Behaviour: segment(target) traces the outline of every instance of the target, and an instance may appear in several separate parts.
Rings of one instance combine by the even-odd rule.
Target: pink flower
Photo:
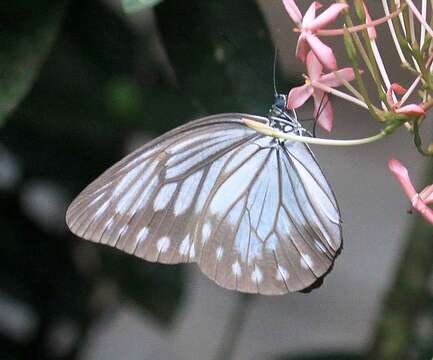
[[[326,10],[316,17],[316,10],[320,8],[321,4],[315,1],[310,6],[304,16],[302,17],[301,13],[294,0],[282,0],[287,12],[292,19],[298,26],[301,33],[298,40],[296,55],[301,61],[305,62],[308,51],[311,48],[323,66],[330,70],[336,70],[337,68],[336,58],[331,48],[326,45],[317,37],[315,33],[335,20],[343,9],[347,9],[348,5],[339,3],[333,4]]]
[[[399,95],[403,95],[408,91],[397,83],[393,83],[387,92],[387,101],[390,107],[397,113],[404,114],[410,116],[422,116],[426,114],[425,110],[422,105],[413,104],[409,104],[404,106],[400,106],[400,103],[394,101],[392,96],[393,92]]]
[[[333,109],[327,93],[329,93],[323,89],[337,87],[343,85],[343,80],[348,81],[352,81],[355,76],[352,68],[344,68],[328,74],[323,74],[323,67],[314,53],[310,51],[306,59],[308,76],[304,85],[299,87],[293,88],[288,95],[287,107],[290,109],[295,109],[300,107],[312,96],[313,96],[315,108],[314,114],[320,126],[329,132],[332,128],[333,122]]]
[[[419,193],[417,193],[411,181],[407,170],[399,161],[395,159],[391,159],[388,164],[389,168],[399,182],[404,191],[410,200],[414,209],[418,211],[427,221],[433,224],[433,210],[427,206],[433,203],[433,185],[429,185],[423,190]]]

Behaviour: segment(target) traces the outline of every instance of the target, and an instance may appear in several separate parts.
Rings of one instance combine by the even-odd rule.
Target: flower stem
[[[358,99],[359,98],[354,97],[343,92],[323,84],[319,82],[312,82],[312,86],[318,89],[325,91],[326,93],[330,93],[347,101],[351,102],[364,108],[364,109],[368,109],[368,108],[367,104],[363,101]]]
[[[406,2],[410,8],[412,12],[417,18],[425,29],[430,35],[432,38],[433,36],[433,30],[425,20],[418,10],[417,8],[412,1],[413,0],[406,0]]]
[[[283,140],[296,141],[305,143],[310,144],[330,146],[350,146],[363,145],[375,142],[381,140],[393,131],[394,131],[397,126],[395,125],[390,126],[384,129],[375,135],[369,137],[357,139],[347,140],[328,139],[309,137],[298,135],[291,133],[285,133],[278,130],[269,126],[254,120],[253,119],[243,118],[243,120],[248,127],[252,128],[258,132],[263,134],[269,136],[275,137]]]
[[[392,19],[388,19],[388,24],[393,41],[396,48],[396,50],[400,58],[402,64],[408,64],[408,63],[401,48],[400,44],[397,37]],[[382,0],[382,4],[386,15],[389,15],[389,8],[387,2],[387,0]]]
[[[352,33],[358,32],[363,30],[367,30],[368,28],[377,26],[385,23],[389,20],[396,16],[401,12],[403,7],[399,7],[396,11],[381,18],[374,20],[367,24],[353,25],[345,29],[322,29],[317,31],[317,35],[322,36],[332,36],[343,35],[346,30]]]

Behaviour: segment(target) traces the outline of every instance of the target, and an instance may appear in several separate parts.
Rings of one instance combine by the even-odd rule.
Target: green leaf
[[[126,13],[133,13],[142,10],[146,8],[152,7],[160,3],[163,0],[122,0],[122,4],[123,8]]]
[[[0,6],[0,21],[1,25],[0,40],[0,126],[6,118],[16,107],[30,89],[55,39],[66,2],[62,1],[31,1],[17,0]]]
[[[157,76],[137,80],[137,63],[146,69],[153,68],[146,39],[140,39],[140,47],[136,36],[124,22],[123,18],[100,1],[75,0],[68,9],[59,39],[55,44],[37,81],[20,107],[13,114],[10,121],[0,133],[0,139],[20,160],[25,170],[25,177],[51,179],[65,186],[71,194],[76,194],[94,178],[120,158],[125,139],[133,128],[140,128],[141,132],[156,133],[167,130],[183,120],[188,109],[179,93]],[[174,320],[182,300],[185,274],[182,267],[151,264],[107,247],[87,243],[87,248],[92,250],[101,261],[101,266],[83,276],[93,287],[106,280],[117,288],[122,299],[135,304],[160,324],[167,326]],[[72,250],[77,246],[85,246],[84,242],[73,236],[69,232],[49,242],[44,241],[43,257],[44,267],[48,273],[58,268],[56,261],[61,256],[61,263],[65,264],[75,256]],[[10,286],[23,283],[15,278],[21,275],[31,282],[35,271],[30,270],[36,264],[27,260],[36,252],[32,250],[25,259],[27,273],[18,271],[23,265],[14,258],[22,256],[22,252],[13,252],[22,243],[15,238],[3,244],[12,248],[4,252],[0,243],[0,271],[5,265],[17,264],[14,278],[3,270]],[[54,307],[75,320],[75,314],[67,307],[72,306],[87,310],[90,305],[80,306],[92,291],[80,291],[80,283],[70,284],[67,294],[76,294],[76,298],[69,300],[56,295]],[[18,226],[7,220],[8,227],[3,226],[2,237],[13,237]],[[24,224],[28,230],[22,240],[34,243],[35,230]],[[43,273],[34,286],[38,288],[53,283],[46,281]],[[0,191],[0,210],[11,208],[10,204],[2,200]],[[28,296],[27,302],[32,303],[39,298]],[[62,275],[73,270],[62,270]],[[26,292],[28,287],[26,283],[22,292]],[[47,307],[46,312],[53,312],[52,308]],[[32,257],[36,262],[43,258]],[[3,256],[9,256],[8,263]]]

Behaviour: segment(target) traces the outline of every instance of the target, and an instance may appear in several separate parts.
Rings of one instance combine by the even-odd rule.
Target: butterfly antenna
[[[319,106],[317,114],[315,114],[315,121],[313,127],[313,136],[316,137],[317,120],[321,115],[325,109],[328,104],[330,100],[329,97],[332,95],[328,95],[328,96],[324,93],[322,96]],[[326,98],[326,101],[323,100]]]
[[[273,80],[274,94],[276,98],[278,95],[276,83],[276,73],[277,61],[278,51],[276,47],[275,50],[274,56],[273,69]]]

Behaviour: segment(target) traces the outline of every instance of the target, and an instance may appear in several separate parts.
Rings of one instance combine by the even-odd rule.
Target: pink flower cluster
[[[328,25],[334,22],[342,12],[350,10],[348,4],[336,2],[318,14],[323,6],[318,2],[313,0],[303,16],[294,0],[282,0],[285,8],[289,16],[296,25],[295,31],[299,33],[295,56],[302,62],[306,64],[305,84],[290,90],[286,106],[290,109],[296,109],[302,106],[312,97],[314,101],[314,115],[317,122],[324,130],[331,132],[333,125],[333,109],[329,98],[331,94],[352,102],[367,109],[383,122],[403,116],[408,118],[407,122],[396,119],[396,127],[404,124],[407,128],[411,130],[411,121],[416,121],[426,115],[427,110],[433,107],[433,99],[427,95],[423,95],[423,102],[418,104],[414,103],[405,104],[411,95],[416,94],[416,90],[423,81],[423,73],[419,70],[420,64],[415,63],[413,72],[418,70],[419,75],[408,90],[395,82],[391,82],[376,43],[377,34],[376,27],[387,22],[392,36],[394,24],[389,20],[400,15],[403,8],[399,1],[397,11],[390,13],[387,2],[382,2],[386,16],[373,21],[366,5],[362,3],[364,15],[359,17],[364,19],[360,25],[353,26],[351,22],[341,29],[325,29]],[[380,75],[372,74],[378,89],[386,94],[386,102],[379,96],[378,106],[371,103],[369,97],[362,94],[349,84],[355,78],[356,71],[350,67],[338,69],[336,57],[332,49],[321,40],[321,36],[342,35],[365,30],[370,40],[370,55],[373,54],[368,69],[371,73],[371,63],[375,63]],[[433,210],[427,206],[433,204],[433,185],[429,185],[418,194],[410,180],[406,167],[393,158],[389,163],[389,168],[396,177],[410,200],[414,209],[421,213],[424,218],[433,224]],[[412,18],[416,18],[421,25],[421,34],[420,45],[424,43],[427,34],[433,37],[433,31],[426,19],[425,1],[421,13],[412,0],[406,0],[403,4],[411,14]],[[402,64],[409,65],[404,53],[394,35],[394,43]],[[433,72],[433,51],[421,65]],[[334,89],[344,85],[353,95]],[[413,40],[414,33],[412,30],[408,44]],[[358,70],[358,83],[362,72]],[[388,114],[386,118],[380,115]],[[409,30],[403,32],[410,34]],[[412,59],[416,61],[413,54]]]
[[[283,3],[289,15],[296,24],[300,33],[297,46],[296,53],[297,58],[306,63],[308,76],[305,85],[291,90],[288,97],[288,108],[293,109],[300,108],[312,95],[314,99],[315,109],[314,114],[319,125],[329,132],[332,130],[333,122],[333,112],[331,103],[328,97],[328,88],[334,88],[342,85],[344,81],[352,81],[355,77],[353,69],[349,68],[342,69],[337,71],[337,62],[333,50],[322,42],[316,34],[319,30],[336,20],[341,11],[347,8],[347,4],[333,4],[318,16],[316,16],[316,10],[320,9],[322,5],[314,0],[303,17],[294,0],[283,0]],[[327,74],[323,74],[323,68],[334,72]]]

